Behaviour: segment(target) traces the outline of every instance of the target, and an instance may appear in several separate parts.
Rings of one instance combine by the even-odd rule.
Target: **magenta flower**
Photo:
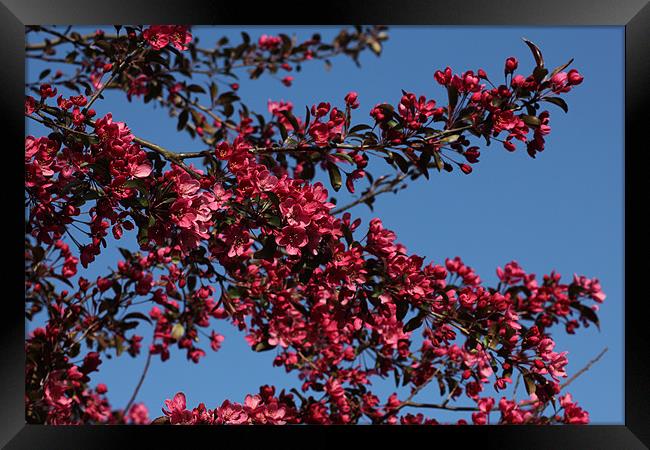
[[[285,247],[285,251],[290,255],[299,255],[302,247],[305,247],[309,241],[308,235],[303,227],[294,225],[290,225],[285,227],[281,230],[280,234],[276,236],[276,243],[280,246]]]

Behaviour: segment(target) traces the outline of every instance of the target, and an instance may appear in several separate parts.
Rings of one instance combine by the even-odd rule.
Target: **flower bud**
[[[348,93],[345,97],[346,106],[347,104],[351,109],[355,109],[359,107],[358,96],[357,92],[352,91]]]
[[[511,82],[511,86],[514,88],[520,88],[524,86],[526,82],[526,79],[521,75],[518,75],[514,76]]]
[[[516,70],[518,66],[518,61],[515,57],[510,57],[506,59],[505,66],[505,72],[507,73],[511,73],[515,71],[513,70]]]
[[[467,164],[460,164],[460,169],[466,174],[470,174],[472,171],[472,167]]]
[[[515,151],[516,149],[515,145],[510,141],[504,141],[503,144],[504,148],[509,151]]]
[[[584,77],[577,71],[577,70],[573,69],[569,71],[567,76],[568,80],[568,84],[573,85],[577,85],[581,83],[582,83]]]

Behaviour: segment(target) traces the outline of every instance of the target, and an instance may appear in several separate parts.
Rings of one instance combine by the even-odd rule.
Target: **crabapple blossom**
[[[26,339],[26,410],[29,423],[66,424],[355,424],[439,424],[436,418],[403,410],[418,405],[412,397],[433,384],[443,397],[431,407],[467,413],[453,423],[494,424],[588,423],[589,417],[560,384],[568,375],[568,353],[556,347],[556,327],[569,333],[598,322],[596,309],[606,298],[598,279],[576,274],[567,281],[554,272],[538,277],[512,261],[496,269],[498,286],[489,286],[460,256],[434,262],[409,251],[377,216],[365,224],[347,210],[401,186],[404,181],[455,170],[469,176],[488,155],[480,141],[498,140],[510,152],[521,143],[532,158],[545,149],[551,115],[540,103],[565,104],[558,98],[584,82],[578,70],[548,72],[538,61],[530,75],[519,74],[519,59],[506,58],[504,82],[495,86],[483,69],[454,72],[449,66],[432,74],[447,95],[436,101],[427,93],[401,91],[389,102],[377,104],[358,119],[359,93],[301,106],[281,100],[267,100],[267,119],[244,105],[238,95],[245,83],[199,84],[189,78],[204,69],[225,76],[245,66],[252,81],[265,73],[290,72],[299,77],[299,64],[343,54],[355,58],[368,48],[378,55],[387,35],[383,27],[363,27],[338,34],[330,45],[316,35],[300,43],[284,35],[243,36],[240,46],[199,50],[188,26],[154,25],[111,36],[99,32],[85,39],[107,43],[89,46],[69,84],[86,87],[92,94],[58,92],[60,74],[36,84],[25,101],[25,115],[53,131],[48,135],[25,137],[26,248],[26,316],[46,315],[45,326],[34,329]],[[221,320],[239,329],[253,352],[274,351],[273,365],[300,379],[300,389],[280,390],[266,384],[237,403],[227,399],[191,407],[183,391],[169,395],[156,419],[142,402],[116,409],[108,402],[109,386],[101,382],[101,362],[116,353],[167,361],[176,347],[192,364],[200,364],[208,348],[216,352],[225,345]],[[131,101],[155,102],[177,117],[177,128],[208,149],[181,153],[139,137],[115,112],[97,116],[92,107],[109,83]],[[89,277],[87,269],[107,247],[127,235],[137,238],[135,248],[119,248],[121,257],[107,272]],[[373,383],[390,377],[410,392],[378,396]],[[339,205],[334,195],[344,184],[352,195],[364,182],[370,185],[348,205]],[[508,390],[518,376],[523,379],[529,398],[518,399]],[[375,176],[374,159],[384,160],[395,175]],[[289,87],[295,78],[286,74],[280,81]],[[316,180],[321,171],[329,183]]]

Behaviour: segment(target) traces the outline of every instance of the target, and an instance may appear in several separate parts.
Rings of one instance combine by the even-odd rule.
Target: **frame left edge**
[[[0,4],[0,30],[2,70],[0,72],[3,106],[0,110],[2,120],[5,143],[3,154],[4,172],[2,178],[3,189],[0,197],[5,208],[3,215],[10,220],[5,220],[5,224],[17,233],[7,233],[3,248],[3,271],[5,286],[10,287],[4,298],[0,330],[0,367],[2,367],[2,381],[0,391],[3,406],[0,410],[0,446],[3,446],[25,426],[24,399],[24,370],[25,362],[24,345],[24,320],[16,321],[16,317],[24,317],[23,303],[17,298],[24,298],[24,285],[22,272],[24,268],[15,262],[24,260],[24,241],[9,236],[18,236],[20,228],[24,233],[24,208],[22,196],[11,195],[12,187],[24,180],[24,172],[16,168],[24,167],[23,154],[19,149],[24,146],[24,80],[25,76],[24,49],[24,25],[6,5]]]

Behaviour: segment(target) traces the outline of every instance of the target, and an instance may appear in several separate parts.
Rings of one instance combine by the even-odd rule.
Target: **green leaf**
[[[151,425],[165,425],[170,424],[170,418],[166,416],[162,416],[155,419],[151,422]]]
[[[353,164],[354,162],[353,158],[349,155],[345,153],[339,152],[338,152],[334,155],[345,160]]]
[[[344,227],[343,232],[345,238],[348,245],[349,246],[351,246],[352,242],[354,242],[353,236],[351,231],[348,227]]]
[[[432,148],[425,147],[422,151],[418,160],[417,165],[419,169],[426,178],[429,179],[428,166],[434,151]]]
[[[262,248],[256,252],[255,251],[254,258],[259,259],[270,260],[273,256],[277,248],[277,244],[276,244],[274,236],[269,235],[266,239]]]
[[[532,126],[537,127],[541,125],[541,121],[538,117],[529,115],[522,114],[520,117],[526,124]]]
[[[331,184],[334,190],[338,191],[342,185],[342,179],[340,171],[338,167],[334,163],[328,162],[328,171]]]
[[[300,126],[296,118],[291,112],[284,110],[279,112],[284,116],[290,122],[294,130],[295,131],[299,131],[301,127]]]
[[[61,275],[54,273],[53,272],[50,276],[57,279],[62,282],[69,286],[69,287],[73,288],[71,281]]]
[[[233,102],[239,100],[238,96],[232,92],[228,92],[221,94],[218,98],[216,102],[218,104],[228,104]]]
[[[269,191],[265,191],[265,195],[267,195],[268,199],[276,206],[278,206],[280,202],[280,200],[278,196],[275,192]]]
[[[187,278],[187,284],[188,288],[190,291],[194,291],[196,286],[197,280],[196,276],[192,275]]]
[[[600,324],[599,319],[595,311],[591,308],[585,305],[578,303],[570,305],[572,306],[580,311],[582,317],[591,322],[595,324],[598,329],[600,329]]]
[[[460,136],[460,134],[454,134],[446,136],[439,140],[439,142],[444,144],[451,143],[452,143],[458,140]]]
[[[452,110],[454,108],[458,101],[458,90],[454,87],[450,85],[447,88],[449,105],[451,106]]]
[[[403,370],[403,379],[402,386],[406,386],[411,380],[411,372],[410,368],[406,367]]]
[[[214,105],[218,91],[218,87],[216,83],[215,82],[211,82],[210,87],[210,93],[211,101],[212,105]]]
[[[562,71],[568,67],[574,60],[572,57],[568,62],[563,65],[559,66],[556,68],[550,73],[549,78],[551,78],[556,74]]]
[[[307,129],[310,123],[311,117],[310,110],[308,106],[306,106],[306,114],[304,123],[306,124],[304,125],[305,129]]]
[[[424,321],[425,317],[424,315],[419,314],[419,315],[409,320],[405,325],[403,329],[404,332],[409,332],[414,330],[420,327]]]
[[[526,390],[529,395],[532,395],[536,390],[536,385],[533,379],[528,374],[524,374],[523,377]]]
[[[128,180],[123,183],[122,186],[126,188],[132,188],[136,189],[144,196],[148,195],[149,194],[149,190],[145,185],[144,181],[141,179],[131,179],[133,180]]]
[[[137,327],[138,326],[138,322],[136,321],[131,321],[129,322],[122,322],[122,329],[125,330],[129,330]]]
[[[31,250],[33,261],[35,263],[37,263],[41,261],[45,255],[45,252],[43,248],[39,246],[35,247],[32,247]]]
[[[387,117],[391,117],[394,116],[394,107],[389,104],[385,103],[377,106]]]
[[[408,312],[409,308],[409,303],[405,301],[401,301],[403,302],[398,302],[396,306],[396,318],[400,321],[404,319],[404,318]]]
[[[264,66],[260,65],[259,64],[256,68],[251,71],[250,72],[250,78],[253,79],[257,79],[264,71]]]
[[[138,232],[137,238],[138,244],[142,246],[146,245],[149,241],[148,236],[148,232],[147,228],[141,227]]]
[[[267,215],[266,217],[267,223],[271,225],[276,228],[281,228],[282,226],[282,221],[280,217],[273,215]]]
[[[232,103],[227,103],[223,105],[223,114],[227,117],[231,117],[234,112],[234,108],[232,105]]]
[[[568,106],[567,104],[562,98],[558,97],[548,97],[543,99],[543,100],[553,104],[560,107],[566,113],[568,113]]]
[[[353,126],[348,132],[348,134],[352,134],[365,130],[372,129],[372,127],[366,124],[360,124]]]
[[[539,82],[548,74],[548,70],[546,68],[540,67],[536,67],[533,71],[533,78],[538,82]]]
[[[438,151],[434,151],[433,153],[434,161],[435,159],[435,164],[439,172],[440,171],[444,168],[444,163]]]
[[[271,345],[267,342],[265,341],[259,343],[252,348],[256,352],[261,352],[271,350],[276,347],[275,345]]]
[[[394,118],[393,118],[386,123],[387,127],[391,129],[400,127],[401,125],[401,123],[397,120]]]
[[[199,93],[206,93],[205,89],[199,85],[195,84],[191,84],[187,86],[187,90],[190,92]]]
[[[402,172],[406,174],[408,171],[409,165],[406,159],[401,155],[397,153],[392,153],[391,156]]]
[[[285,34],[280,33],[282,34],[279,35],[282,40],[283,43],[282,48],[282,52],[283,54],[287,54],[291,49],[293,45],[291,38]]]
[[[116,335],[115,339],[115,343],[116,355],[120,356],[124,349],[124,348],[123,344],[124,340],[121,335]]]
[[[177,126],[177,130],[180,131],[184,129],[188,121],[189,117],[189,111],[185,108],[179,115]]]
[[[528,40],[524,38],[523,39],[523,40],[530,49],[533,54],[537,67],[544,67],[544,62],[542,54],[540,50],[535,44]]]
[[[167,302],[169,303],[165,303],[164,307],[176,313],[178,313],[180,312],[178,308],[174,304]]]
[[[287,130],[283,124],[279,122],[276,122],[276,126],[277,126],[280,132],[283,143],[284,142],[287,140],[288,134]]]

